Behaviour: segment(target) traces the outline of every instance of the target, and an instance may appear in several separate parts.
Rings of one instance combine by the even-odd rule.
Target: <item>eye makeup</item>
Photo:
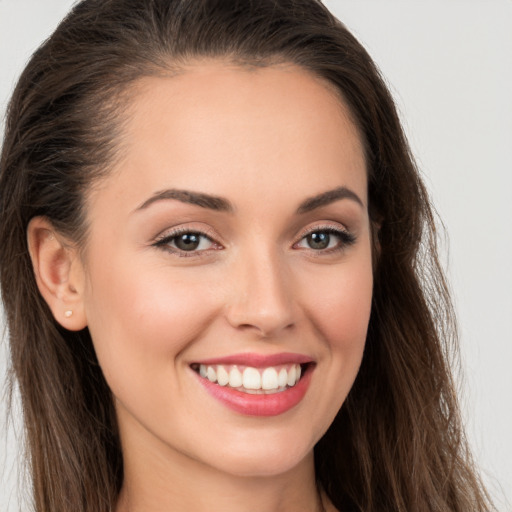
[[[179,257],[197,257],[202,255],[206,252],[214,250],[222,250],[223,246],[214,240],[211,235],[205,231],[183,227],[166,233],[162,236],[158,237],[156,241],[151,245],[164,250]]]
[[[294,244],[294,248],[298,248],[318,252],[324,254],[338,252],[343,250],[352,245],[356,242],[356,236],[345,229],[337,228],[330,225],[324,226],[316,226],[312,227],[302,234],[299,241]]]
[[[181,227],[158,237],[152,245],[179,257],[200,257],[212,252],[225,249],[220,243],[216,241],[210,232],[203,230],[185,227]],[[356,242],[356,236],[345,229],[340,228],[329,225],[319,225],[311,227],[301,234],[297,242],[293,243],[292,248],[296,250],[304,250],[314,253],[318,256],[336,253],[344,250]]]

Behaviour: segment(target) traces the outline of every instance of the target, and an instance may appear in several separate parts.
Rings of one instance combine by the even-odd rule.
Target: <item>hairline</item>
[[[87,209],[93,195],[100,190],[105,181],[117,173],[121,173],[123,156],[127,146],[123,144],[123,137],[127,123],[133,113],[132,106],[137,98],[153,79],[172,79],[201,66],[219,64],[229,69],[257,72],[269,68],[300,70],[324,87],[340,106],[339,114],[345,117],[356,130],[356,135],[362,149],[368,184],[369,174],[369,163],[366,138],[353,110],[339,86],[313,69],[277,53],[263,58],[256,58],[232,53],[207,56],[200,54],[186,57],[180,56],[173,59],[171,55],[163,56],[160,63],[146,61],[145,66],[141,66],[140,73],[122,85],[111,85],[103,91],[97,104],[105,107],[115,130],[111,140],[113,147],[108,161],[104,162],[100,173],[91,179],[87,185],[82,198],[82,218],[80,235],[73,245],[77,248],[80,259],[85,266],[87,259],[88,240],[91,226],[88,220]],[[368,211],[371,211],[370,204],[368,195]]]

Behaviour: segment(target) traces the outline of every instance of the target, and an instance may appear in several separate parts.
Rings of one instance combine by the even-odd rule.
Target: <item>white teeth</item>
[[[216,382],[217,378],[216,373],[213,367],[209,366],[207,369],[207,373],[206,373],[208,380],[210,380],[212,382]]]
[[[293,365],[288,372],[288,378],[287,383],[289,386],[293,386],[296,382],[296,367],[297,366]]]
[[[279,387],[283,387],[287,385],[288,377],[288,373],[285,368],[282,368],[279,373],[278,378],[278,385]]]
[[[261,389],[261,375],[257,369],[251,367],[247,367],[243,372],[243,387],[247,389],[252,389],[256,390]]]
[[[223,366],[218,366],[217,369],[217,381],[219,385],[224,386],[228,384],[229,383],[230,377],[226,370]]]
[[[261,388],[264,390],[269,390],[278,388],[278,375],[276,369],[271,367],[272,368],[266,368],[263,372],[261,376]]]
[[[233,388],[236,388],[241,387],[243,383],[242,374],[238,369],[239,368],[233,367],[235,368],[232,368],[229,374],[229,386]]]
[[[206,378],[213,383],[216,383],[221,386],[228,386],[235,389],[249,393],[276,392],[283,391],[288,387],[292,387],[299,381],[301,374],[301,368],[300,364],[295,364],[259,369],[251,367],[243,367],[243,370],[235,365],[214,365],[208,366],[200,364],[198,370],[201,377]]]

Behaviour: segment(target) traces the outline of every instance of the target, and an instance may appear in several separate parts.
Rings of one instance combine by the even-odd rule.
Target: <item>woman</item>
[[[255,2],[87,0],[79,4],[28,64],[11,102],[1,163],[0,192],[3,243],[0,253],[1,282],[10,335],[13,367],[21,389],[37,510],[231,510],[491,510],[464,445],[447,359],[452,330],[451,308],[436,254],[433,220],[426,192],[417,174],[389,94],[366,51],[319,3],[309,0]]]

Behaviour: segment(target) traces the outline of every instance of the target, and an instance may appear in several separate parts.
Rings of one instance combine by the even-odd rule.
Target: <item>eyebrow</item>
[[[343,199],[349,199],[354,201],[364,208],[364,205],[362,201],[356,193],[346,187],[342,186],[319,194],[309,198],[302,202],[297,210],[297,214],[304,214],[321,207],[326,206],[336,201]]]
[[[175,189],[169,189],[157,192],[148,199],[137,208],[136,211],[145,209],[155,202],[163,200],[177,200],[182,202],[217,211],[229,212],[233,212],[234,209],[230,202],[225,199],[220,197],[197,192]]]
[[[197,192],[175,189],[168,189],[157,192],[139,206],[135,211],[146,209],[152,204],[158,201],[167,200],[177,200],[184,203],[191,204],[204,208],[218,211],[232,213],[234,210],[233,206],[228,200],[221,197]],[[296,212],[298,214],[304,214],[342,199],[349,199],[354,201],[364,208],[364,204],[357,194],[346,187],[342,186],[319,194],[306,199],[299,206]]]

